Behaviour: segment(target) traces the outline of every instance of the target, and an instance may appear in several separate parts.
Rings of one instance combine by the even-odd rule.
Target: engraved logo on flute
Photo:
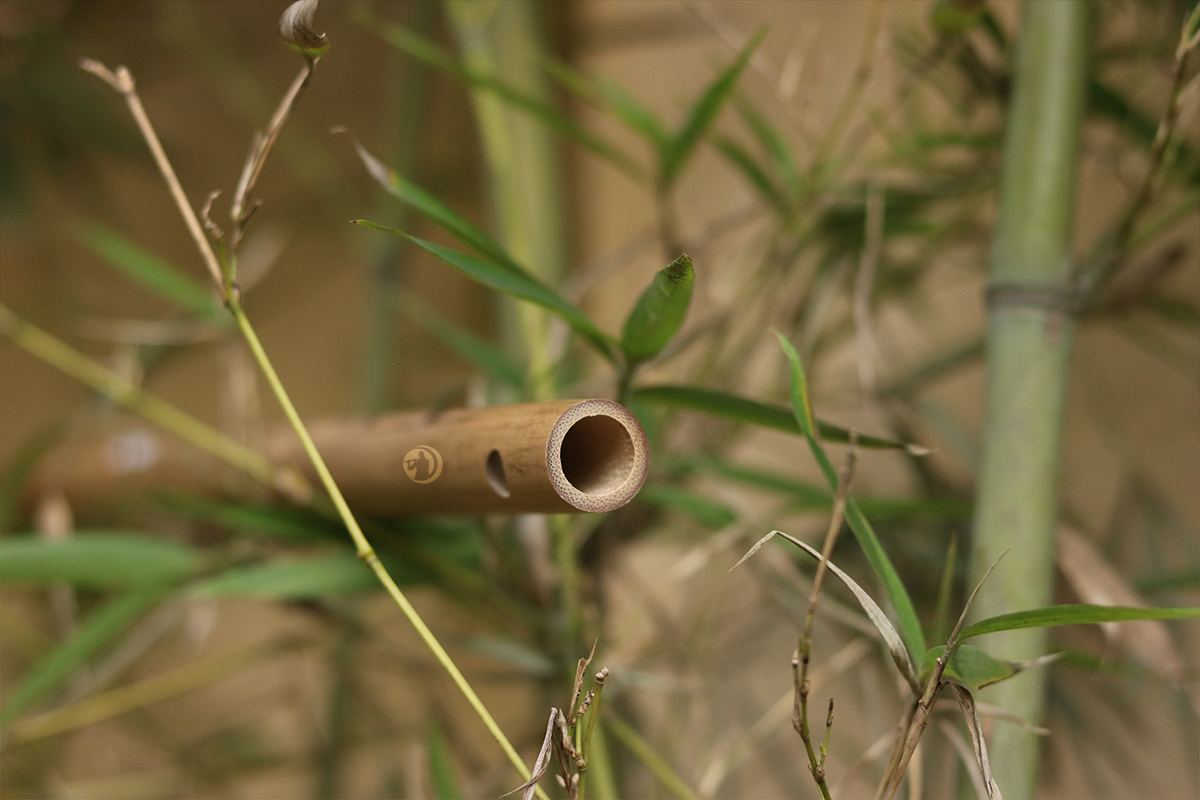
[[[442,456],[434,449],[427,446],[417,446],[406,453],[403,464],[404,470],[410,479],[419,484],[426,484],[435,481],[442,473],[443,463]]]

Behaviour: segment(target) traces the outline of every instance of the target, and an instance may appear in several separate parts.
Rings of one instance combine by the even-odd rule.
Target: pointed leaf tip
[[[791,372],[790,393],[794,416],[801,431],[806,437],[811,439],[815,437],[815,426],[808,393],[806,376],[798,354],[788,338],[778,331],[773,331],[780,343],[788,360]]]
[[[650,285],[645,289],[626,321],[623,332],[621,346],[629,362],[644,362],[658,355],[680,328],[688,310],[693,290],[695,273],[691,259],[685,253],[656,274]]]

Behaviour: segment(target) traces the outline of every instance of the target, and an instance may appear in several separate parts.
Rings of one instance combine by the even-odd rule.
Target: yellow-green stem
[[[242,308],[234,296],[229,304],[230,310],[285,414],[301,441],[302,445],[354,542],[359,556],[369,566],[467,700],[522,777],[527,780],[531,775],[516,751],[456,665],[382,564],[363,533],[299,416]],[[539,787],[538,794],[545,800],[549,799]]]

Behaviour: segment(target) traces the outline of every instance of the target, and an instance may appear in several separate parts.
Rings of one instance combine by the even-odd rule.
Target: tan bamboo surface
[[[374,514],[606,512],[621,507],[635,496],[644,482],[648,465],[646,437],[637,419],[620,404],[604,399],[583,399],[484,408],[390,414],[371,418],[315,421],[308,426],[313,439],[352,508]],[[61,490],[77,511],[101,509],[130,496],[160,491],[197,492],[226,491],[234,483],[245,484],[207,456],[198,455],[163,433],[136,423],[95,437],[68,443],[46,458],[29,484],[30,498]],[[268,438],[268,454],[277,464],[294,466],[316,487],[316,476],[293,431],[283,428]]]
[[[477,513],[508,513],[603,512],[618,508],[634,497],[644,482],[647,468],[647,446],[644,432],[635,417],[621,405],[603,398],[535,403],[477,409],[455,409],[437,413],[405,413],[360,420],[333,420],[309,426],[315,443],[351,506],[373,513],[390,514],[454,512]],[[296,465],[313,481],[316,477],[294,434],[275,439],[269,448],[275,461]]]

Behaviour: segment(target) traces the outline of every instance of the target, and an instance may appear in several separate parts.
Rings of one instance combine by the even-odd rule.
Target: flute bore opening
[[[485,470],[488,482],[495,493],[501,497],[508,498],[511,493],[508,485],[502,457],[498,450],[494,449],[487,455]]]
[[[579,420],[565,433],[560,450],[562,471],[568,482],[581,493],[594,496],[610,494],[625,484],[633,470],[635,461],[634,443],[628,429],[617,420],[606,416],[588,416]]]

